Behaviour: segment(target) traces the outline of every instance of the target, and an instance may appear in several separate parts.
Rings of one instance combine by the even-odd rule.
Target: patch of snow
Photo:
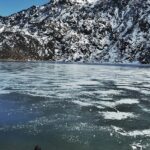
[[[4,31],[5,27],[4,26],[0,28],[0,33],[2,33]]]
[[[74,103],[79,105],[82,106],[91,106],[93,105],[87,102],[76,100],[72,102],[74,102]]]
[[[140,102],[136,99],[122,99],[118,101],[117,100],[116,104],[138,104]]]
[[[112,120],[123,120],[129,118],[136,118],[136,117],[133,113],[127,112],[99,112],[99,114],[100,114],[105,118],[103,119]]]

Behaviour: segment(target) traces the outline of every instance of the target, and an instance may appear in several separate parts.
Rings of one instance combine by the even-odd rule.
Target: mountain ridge
[[[77,62],[75,61],[82,62],[117,63],[137,63],[150,64],[150,44],[149,40],[150,36],[150,4],[149,0],[140,1],[126,0],[108,0],[88,1],[76,0],[78,1],[70,0],[54,0],[41,6],[33,6],[27,9],[11,15],[7,17],[0,17],[0,59],[29,60],[50,60],[54,61]]]

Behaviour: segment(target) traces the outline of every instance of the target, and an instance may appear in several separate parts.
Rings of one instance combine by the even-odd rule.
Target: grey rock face
[[[35,6],[7,17],[0,17],[0,58],[2,59],[29,60],[44,60],[63,61],[72,62],[76,61],[85,62],[96,62],[103,63],[101,62],[118,63],[141,63],[150,64],[150,1],[148,0],[54,0],[44,5],[37,7]]]

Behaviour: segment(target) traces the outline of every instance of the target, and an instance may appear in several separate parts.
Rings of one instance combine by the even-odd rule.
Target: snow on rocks
[[[0,52],[1,50],[0,58],[25,59],[32,59],[60,61],[66,61],[95,62],[128,63],[138,62],[147,64],[150,63],[150,45],[149,41],[150,35],[150,14],[149,16],[150,7],[149,0],[142,1],[126,0],[79,0],[53,0],[42,6],[35,6],[7,17],[0,17]]]

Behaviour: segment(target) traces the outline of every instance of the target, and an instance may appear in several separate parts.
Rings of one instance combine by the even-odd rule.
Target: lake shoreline
[[[71,62],[59,61],[43,60],[21,60],[5,59],[0,59],[0,62],[16,62],[17,64],[17,62],[21,63],[19,62],[26,63],[44,63],[59,64],[68,64],[83,65],[96,65],[100,66],[98,65],[107,66],[112,66],[127,67],[145,67],[149,68],[150,66],[150,64],[146,64],[134,63],[108,63],[92,62]]]

